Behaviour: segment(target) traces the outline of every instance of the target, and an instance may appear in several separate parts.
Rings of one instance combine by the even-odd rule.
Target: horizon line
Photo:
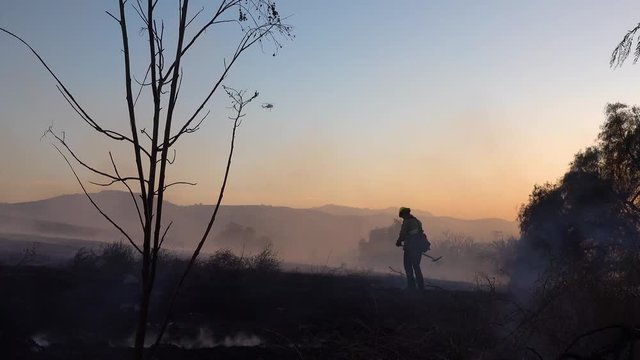
[[[254,204],[222,204],[219,206],[260,206],[286,208],[300,210],[312,210],[321,211],[320,208],[331,206],[362,210],[386,212],[397,207],[390,206],[379,208],[373,208],[361,207],[331,203],[312,207],[296,207],[288,205],[262,204],[252,203]],[[500,220],[510,222],[516,222],[518,221],[497,217],[489,217],[467,218],[445,215],[437,215],[428,210],[416,209],[412,209],[413,211],[418,212],[427,213],[429,217],[448,218],[470,221],[485,220]],[[66,193],[43,198],[34,200],[11,202],[4,202],[0,201],[0,204],[4,204],[13,205],[45,201],[67,196],[79,196],[86,197],[85,193],[79,192],[74,193]],[[175,206],[189,207],[187,206],[215,206],[216,204],[195,203],[193,204],[180,204],[167,200],[163,200]],[[96,192],[89,192],[90,195],[105,193],[120,193],[129,195],[127,191],[106,189]],[[133,193],[137,195],[140,193]]]

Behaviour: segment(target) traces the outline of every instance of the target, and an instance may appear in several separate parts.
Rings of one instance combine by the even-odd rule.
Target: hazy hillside
[[[216,237],[232,222],[240,225],[258,237],[268,237],[281,256],[288,261],[305,262],[337,265],[343,262],[349,262],[357,255],[358,241],[367,237],[371,229],[390,225],[397,216],[396,209],[362,209],[331,205],[309,209],[296,209],[285,207],[244,205],[222,207],[213,230],[214,237],[209,239],[205,250],[212,251],[220,247],[220,239]],[[50,237],[82,239],[101,241],[116,241],[124,239],[93,207],[82,194],[73,194],[38,201],[10,204],[0,204],[0,233],[29,234]],[[416,215],[421,218],[430,237],[436,239],[444,232],[463,233],[482,241],[493,240],[497,233],[508,235],[517,233],[517,227],[514,222],[498,219],[465,220],[435,216],[427,212],[415,210]],[[168,202],[165,207],[165,220],[174,222],[166,242],[168,247],[185,250],[192,248],[202,235],[207,221],[214,207],[207,205],[179,206]],[[113,191],[105,191],[93,195],[95,199],[109,215],[125,229],[140,237],[140,224],[129,193]],[[389,239],[391,247],[395,239]]]
[[[11,265],[26,263],[33,265],[57,264],[67,261],[75,255],[80,248],[96,250],[108,244],[102,242],[85,240],[67,237],[49,237],[33,234],[18,234],[2,233],[0,236],[0,263]]]

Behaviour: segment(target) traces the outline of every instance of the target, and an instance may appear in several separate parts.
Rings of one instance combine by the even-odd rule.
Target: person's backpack
[[[420,251],[422,252],[426,252],[430,250],[431,244],[428,239],[425,233],[423,232],[422,232],[419,237],[420,239]]]
[[[417,236],[418,240],[418,250],[423,253],[429,251],[431,246],[431,244],[428,239],[423,229],[422,222],[416,218],[414,217],[413,217],[417,222],[419,226],[419,236]]]

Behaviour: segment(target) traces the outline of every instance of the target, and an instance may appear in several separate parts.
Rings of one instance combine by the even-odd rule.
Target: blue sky
[[[606,102],[638,103],[638,67],[629,63],[617,71],[609,68],[609,55],[622,36],[640,20],[640,4],[632,1],[400,1],[278,1],[280,11],[295,28],[296,39],[284,42],[284,48],[274,57],[256,48],[246,54],[225,83],[238,88],[261,91],[258,101],[276,104],[271,112],[254,105],[239,133],[239,146],[227,199],[231,203],[262,203],[302,207],[333,203],[364,207],[409,206],[442,214],[469,218],[494,216],[513,219],[535,184],[560,178],[575,152],[593,143],[603,119]],[[95,137],[75,116],[54,88],[54,82],[21,44],[3,34],[0,41],[0,151],[7,155],[0,160],[0,201],[23,201],[80,190],[59,156],[41,134],[51,124],[64,132],[96,164],[107,165],[106,149],[114,149],[125,166],[128,152]],[[39,51],[94,115],[113,128],[126,129],[119,32],[114,21],[103,12],[116,9],[115,1],[6,1],[0,2],[0,25],[24,37]],[[170,199],[179,203],[212,202],[219,181],[230,125],[225,119],[225,97],[220,97],[209,105],[214,114],[200,131],[181,143],[171,177],[196,181],[197,188],[176,188]],[[238,29],[231,27],[211,32],[186,62],[180,115],[194,107],[223,65],[221,55],[233,44]],[[162,12],[169,18],[175,11],[176,1],[163,2]],[[144,76],[144,66],[140,62],[138,77]],[[140,46],[144,37],[135,35]]]

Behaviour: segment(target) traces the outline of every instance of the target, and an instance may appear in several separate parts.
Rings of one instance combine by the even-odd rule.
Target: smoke
[[[445,231],[438,235],[428,234],[432,245],[428,255],[442,258],[436,262],[427,257],[422,258],[421,266],[426,277],[440,280],[462,282],[484,286],[486,281],[490,281],[492,286],[499,286],[508,283],[508,277],[505,272],[506,264],[514,256],[516,239],[511,237],[505,238],[500,234],[496,234],[497,238],[491,242],[479,242],[469,235]],[[390,272],[389,267],[396,269],[403,269],[403,260],[402,249],[395,247],[390,239],[397,238],[400,228],[400,223],[396,222],[388,227],[375,229],[370,232],[368,241],[362,240],[359,245],[359,265],[380,272]]]
[[[50,346],[51,344],[49,340],[47,335],[42,333],[39,333],[33,336],[32,337],[32,341],[38,346],[42,348],[46,348]]]
[[[264,340],[255,334],[248,334],[243,332],[239,332],[221,337],[217,337],[212,330],[207,327],[199,327],[193,336],[187,335],[177,335],[166,334],[164,343],[190,350],[193,349],[202,349],[218,347],[251,347],[260,346],[265,344]],[[110,345],[115,347],[122,346],[133,348],[134,346],[135,334],[132,334],[129,338],[121,342],[110,342]],[[157,335],[149,331],[145,345],[151,346]],[[41,340],[45,341],[43,336]]]
[[[228,347],[252,347],[261,345],[265,342],[261,338],[253,334],[246,334],[241,332],[231,335],[224,336],[223,338],[216,338],[212,330],[206,327],[200,327],[197,332],[197,335],[193,337],[184,336],[177,339],[169,339],[166,343],[187,349],[195,349],[219,347],[219,346]]]
[[[211,236],[204,245],[203,252],[212,253],[220,249],[229,249],[238,254],[256,254],[269,242],[284,262],[337,266],[343,263],[355,266],[358,253],[358,240],[366,237],[371,229],[389,225],[397,215],[396,208],[375,210],[329,206],[309,209],[296,209],[284,207],[246,205],[246,206],[222,206]],[[39,252],[63,260],[71,258],[80,247],[93,248],[97,245],[94,241],[110,242],[121,237],[90,205],[83,194],[65,196],[36,202],[17,204],[3,204],[0,209],[0,249],[5,249],[23,239],[40,242]],[[167,202],[165,211],[166,219],[171,219],[173,225],[166,239],[165,248],[182,253],[190,252],[202,235],[203,229],[214,209],[210,205],[177,206]],[[431,214],[417,212],[429,234],[438,234],[447,229],[468,234],[480,241],[488,240],[494,230],[510,234],[518,230],[513,222],[490,219],[474,221],[435,216]],[[128,193],[111,191],[92,194],[94,198],[108,214],[140,244],[140,227]],[[387,244],[392,252],[394,239],[390,238]],[[20,244],[16,251],[20,252],[24,246]],[[15,238],[14,233],[20,234],[22,238]]]
[[[239,333],[233,336],[226,336],[223,340],[221,345],[227,347],[233,347],[237,346],[242,347],[251,347],[258,346],[263,344],[263,342],[260,338],[255,335],[248,335],[243,333]]]

